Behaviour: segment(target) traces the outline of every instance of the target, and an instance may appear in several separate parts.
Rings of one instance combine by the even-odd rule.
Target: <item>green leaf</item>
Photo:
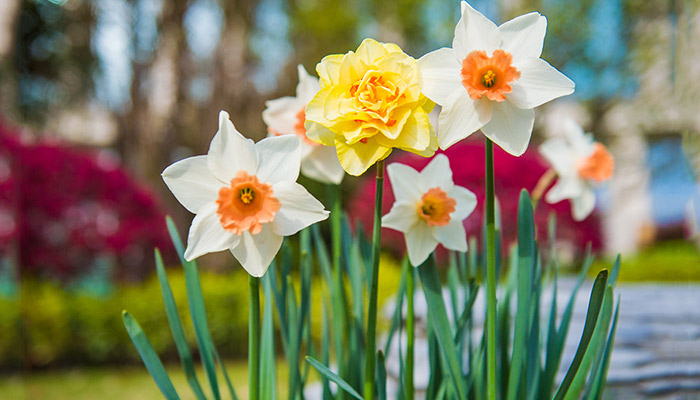
[[[167,317],[172,335],[188,382],[197,399],[202,400],[206,398],[197,379],[190,350],[186,340],[185,335],[177,309],[171,288],[168,282],[160,251],[156,248],[154,252],[155,256],[156,269],[164,303]]]
[[[457,358],[457,351],[453,339],[454,335],[448,321],[447,314],[442,295],[441,288],[433,257],[429,257],[427,261],[418,268],[427,304],[430,311],[428,314],[433,324],[442,355],[446,362],[448,367],[448,372],[455,387],[455,391],[460,399],[466,399],[466,390],[463,379],[459,360]]]
[[[167,400],[180,400],[165,370],[161,361],[140,326],[132,316],[126,311],[122,311],[123,322],[128,334],[137,350],[148,371],[156,383],[162,393]]]
[[[363,400],[362,396],[358,393],[345,381],[320,362],[309,356],[307,356],[305,360],[321,374],[338,385],[338,387],[342,389],[346,392],[354,397],[359,400]]]
[[[386,381],[387,377],[385,365],[385,358],[382,350],[378,350],[376,354],[377,372],[377,384],[378,396],[379,400],[387,400]]]
[[[412,268],[408,262],[408,260],[405,256],[402,262],[402,271],[399,284],[399,288],[396,296],[396,300],[393,315],[391,319],[391,323],[384,348],[384,353],[388,355],[389,353],[392,341],[397,330],[403,323],[403,317],[402,313],[403,307],[403,302],[406,292],[406,275],[409,271],[408,268]]]
[[[206,314],[198,271],[195,261],[190,262],[184,259],[184,248],[178,232],[172,219],[168,216],[166,220],[169,232],[172,240],[180,258],[185,272],[186,287],[189,307],[202,362],[214,397],[217,400],[221,399],[216,373],[216,368],[213,353],[213,346],[207,321]]]
[[[603,359],[597,373],[594,378],[591,386],[589,395],[583,397],[591,400],[601,400],[604,392],[606,380],[613,349],[619,315],[620,301],[619,296],[618,298],[611,330],[608,338]]]
[[[521,190],[518,213],[518,239],[517,276],[518,280],[517,299],[517,308],[515,320],[512,356],[508,380],[507,399],[513,400],[517,398],[521,381],[521,374],[525,362],[527,338],[530,324],[531,301],[536,262],[535,257],[535,236],[532,204],[526,190]],[[507,347],[501,350],[507,352]]]
[[[609,329],[612,315],[613,295],[611,285],[607,285],[603,300],[603,304],[590,342],[580,366],[565,397],[566,400],[572,400],[579,399],[588,375],[594,360],[598,358],[602,359],[605,348],[604,345]]]
[[[555,400],[563,400],[568,392],[582,362],[596,326],[605,294],[608,275],[608,271],[604,269],[599,272],[594,283],[591,293],[587,314],[581,339],[573,360],[567,372],[565,377],[556,394]]]

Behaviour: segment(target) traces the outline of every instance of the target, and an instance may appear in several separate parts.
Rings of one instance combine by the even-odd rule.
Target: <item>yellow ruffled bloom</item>
[[[344,55],[328,55],[317,66],[321,89],[307,105],[305,126],[307,138],[327,146],[335,146],[342,167],[351,175],[360,175],[376,162],[386,158],[394,147],[428,157],[432,156],[437,148],[437,137],[427,115],[435,105],[421,93],[421,77],[416,60],[404,53],[397,45],[380,43],[371,39],[365,39],[355,53],[351,51]]]

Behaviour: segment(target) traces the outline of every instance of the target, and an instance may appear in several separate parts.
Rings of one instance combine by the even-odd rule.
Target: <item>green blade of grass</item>
[[[213,353],[213,346],[208,325],[199,276],[196,262],[190,262],[184,259],[184,248],[178,232],[172,219],[168,216],[166,219],[168,229],[174,245],[181,260],[185,273],[186,288],[189,307],[202,362],[210,385],[213,396],[217,400],[221,399],[216,373],[216,368]]]
[[[123,322],[128,334],[132,341],[149,373],[155,381],[161,392],[167,400],[180,400],[171,381],[163,365],[148,339],[140,326],[137,322],[127,311],[122,311]]]
[[[338,387],[354,397],[359,400],[363,400],[362,396],[358,393],[345,381],[320,362],[309,356],[307,356],[305,360],[321,374],[338,385]]]
[[[156,248],[154,252],[157,274],[165,307],[166,314],[180,360],[188,382],[197,399],[202,400],[206,398],[197,379],[190,350],[186,340],[185,335],[177,309],[171,288],[168,282],[160,251]]]
[[[608,274],[607,270],[603,268],[597,276],[592,289],[587,313],[581,339],[573,360],[555,396],[554,400],[561,400],[565,398],[580,367],[596,327],[599,315],[602,307],[606,289]]]
[[[377,370],[377,382],[378,400],[386,400],[387,398],[386,382],[387,376],[385,365],[385,358],[382,350],[378,350],[376,354]]]

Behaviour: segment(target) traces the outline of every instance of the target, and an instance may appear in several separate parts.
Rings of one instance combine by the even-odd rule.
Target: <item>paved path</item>
[[[615,293],[621,296],[620,317],[613,356],[608,377],[608,387],[605,397],[611,399],[700,399],[700,285],[664,284],[619,284]],[[583,327],[592,282],[586,282],[578,294],[562,364],[564,368],[560,375],[561,379],[575,352]],[[417,387],[426,387],[428,374],[427,367],[427,347],[424,339],[416,339],[416,364],[415,383]],[[424,336],[424,323],[427,309],[422,292],[417,292],[415,300],[415,311],[418,323],[417,336]],[[574,284],[574,279],[561,279],[557,301],[561,314]],[[479,298],[475,304],[475,333],[480,335],[484,312],[483,298]],[[387,360],[388,375],[398,376],[398,361],[395,356],[398,345],[396,340],[391,358]],[[545,291],[542,304],[547,310],[551,302],[551,291]],[[393,308],[393,304],[384,309],[386,317]],[[449,296],[445,292],[446,302]]]

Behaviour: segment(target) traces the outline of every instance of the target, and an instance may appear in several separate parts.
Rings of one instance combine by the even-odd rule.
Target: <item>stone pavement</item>
[[[615,294],[621,296],[620,314],[615,347],[611,361],[605,399],[668,399],[679,400],[700,399],[700,285],[694,284],[619,284]],[[575,353],[583,327],[592,283],[588,281],[582,287],[577,297],[559,378],[561,380]],[[420,388],[427,385],[427,349],[424,327],[427,308],[422,292],[417,291],[415,299],[415,310],[417,327],[415,385]],[[574,279],[562,278],[560,282],[557,301],[560,317],[575,283]],[[474,306],[475,335],[480,335],[483,323],[484,307],[482,290]],[[388,376],[398,377],[398,341],[394,340],[387,363]],[[551,300],[551,290],[546,290],[541,304],[547,311]],[[384,316],[388,318],[394,308],[392,304],[384,308]],[[449,294],[445,292],[445,302],[449,301]]]

